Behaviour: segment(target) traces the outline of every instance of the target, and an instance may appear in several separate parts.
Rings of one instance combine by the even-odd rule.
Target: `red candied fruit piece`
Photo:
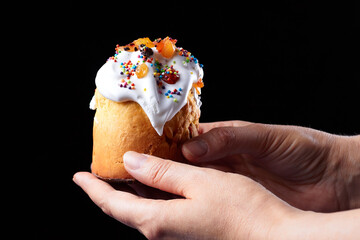
[[[174,84],[179,80],[179,76],[178,74],[168,73],[170,74],[165,74],[163,79],[166,83],[170,84]]]

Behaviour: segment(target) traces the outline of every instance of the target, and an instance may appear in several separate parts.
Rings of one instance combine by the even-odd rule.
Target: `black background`
[[[204,66],[204,87],[202,93],[202,122],[239,119],[248,121],[277,124],[299,125],[338,134],[352,135],[360,133],[359,102],[360,79],[359,60],[359,19],[354,6],[342,5],[314,5],[309,3],[231,4],[222,3],[194,6],[189,2],[169,4],[155,2],[144,4],[119,2],[109,5],[96,3],[42,6],[31,6],[35,11],[26,14],[20,29],[29,30],[20,33],[15,42],[22,46],[27,45],[26,52],[31,57],[29,73],[37,80],[25,83],[31,86],[30,122],[28,142],[31,148],[31,191],[25,196],[33,201],[24,207],[31,210],[26,219],[33,235],[39,238],[53,239],[76,238],[102,239],[117,238],[127,235],[129,240],[141,238],[141,234],[110,218],[94,205],[84,192],[72,182],[72,175],[78,171],[89,171],[92,147],[92,122],[94,111],[87,108],[95,87],[94,81],[97,71],[113,53],[116,44],[126,44],[140,37],[156,38],[170,36],[178,40],[177,44],[192,52]]]

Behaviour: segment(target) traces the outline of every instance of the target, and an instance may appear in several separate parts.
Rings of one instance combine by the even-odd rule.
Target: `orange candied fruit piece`
[[[166,37],[157,44],[156,48],[161,55],[166,58],[170,58],[172,57],[174,53],[176,48],[175,49],[175,44],[177,41],[176,39],[172,39],[168,37]]]
[[[140,65],[136,68],[136,72],[135,72],[137,76],[139,79],[145,77],[147,75],[148,71],[148,66],[144,63]]]
[[[200,94],[200,90],[199,92],[198,88],[203,88],[204,86],[204,84],[201,78],[197,81],[199,82],[193,83],[193,87],[195,87],[195,89],[198,95]]]
[[[204,86],[204,82],[203,84],[202,78],[199,78],[198,82],[194,83],[196,86],[196,87],[203,88]]]
[[[155,45],[150,39],[146,37],[147,38],[140,38],[124,46],[118,46],[117,44],[116,49],[117,51],[121,50],[122,51],[126,51],[131,52],[136,51],[138,50],[140,45],[143,44],[148,47],[151,48],[155,47]]]
[[[145,38],[140,38],[134,41],[133,43],[137,46],[139,47],[142,43],[143,44],[147,47],[152,48],[156,45],[147,37]]]

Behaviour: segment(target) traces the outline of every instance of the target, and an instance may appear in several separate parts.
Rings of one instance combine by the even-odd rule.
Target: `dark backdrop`
[[[229,5],[223,3],[194,7],[188,2],[177,4],[152,3],[148,5],[118,2],[118,5],[102,5],[89,3],[85,5],[50,5],[46,10],[40,6],[32,20],[24,23],[25,27],[32,30],[19,39],[33,45],[28,52],[37,57],[32,72],[37,80],[31,82],[35,103],[31,119],[35,120],[33,136],[40,134],[41,141],[31,141],[35,150],[33,189],[30,198],[35,201],[35,205],[28,206],[39,219],[30,221],[35,236],[51,239],[62,239],[70,237],[112,239],[125,234],[136,240],[142,235],[102,213],[72,181],[72,174],[81,170],[88,171],[91,163],[93,111],[87,108],[95,87],[94,80],[97,71],[113,53],[116,44],[126,44],[138,38],[147,36],[152,39],[169,36],[178,39],[178,45],[192,52],[204,66],[204,84],[202,99],[203,103],[201,121],[206,122],[238,119],[264,123],[298,125],[314,128],[332,133],[351,135],[360,133],[359,102],[360,79],[359,60],[359,19],[354,6],[338,5],[317,5],[301,3]]]

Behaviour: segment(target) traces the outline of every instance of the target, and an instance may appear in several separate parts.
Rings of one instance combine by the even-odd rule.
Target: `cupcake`
[[[123,154],[129,150],[183,162],[181,151],[181,144],[193,137],[198,135],[198,128],[201,102],[199,97],[203,83],[203,73],[202,66],[191,53],[180,47],[176,47],[177,40],[167,37],[153,41],[148,38],[141,38],[125,46],[116,45],[115,52],[99,70],[95,79],[96,87],[95,93],[90,103],[90,108],[96,110],[94,118],[93,137],[92,173],[101,179],[112,182],[135,180],[125,170],[123,162]]]

